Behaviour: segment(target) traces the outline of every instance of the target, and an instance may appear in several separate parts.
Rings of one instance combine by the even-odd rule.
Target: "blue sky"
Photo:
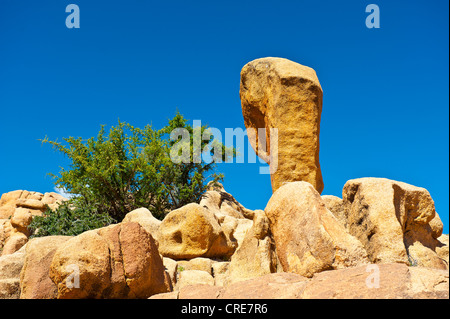
[[[427,188],[445,225],[444,232],[449,232],[449,33],[448,1],[282,1],[89,1],[85,0],[35,1],[2,0],[0,5],[0,193],[21,189],[45,192],[53,190],[53,181],[46,173],[57,173],[60,166],[67,166],[67,160],[39,141],[47,135],[51,139],[73,136],[91,137],[97,133],[101,124],[116,125],[118,118],[139,127],[151,123],[159,129],[179,110],[186,117],[220,129],[244,127],[239,98],[239,76],[241,68],[252,59],[269,56],[284,57],[315,69],[324,91],[320,141],[320,158],[325,187],[323,193],[340,196],[346,180],[361,177],[384,177]],[[252,164],[220,164],[217,169],[225,174],[224,187],[247,207],[263,209],[271,195],[270,176],[258,174],[260,163]],[[365,7],[372,2],[380,7],[381,29],[367,29]],[[80,29],[67,29],[65,7],[72,2],[80,7]]]

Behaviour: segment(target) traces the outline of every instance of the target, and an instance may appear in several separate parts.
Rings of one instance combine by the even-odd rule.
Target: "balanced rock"
[[[436,249],[442,245],[437,239],[442,233],[443,225],[436,212],[433,200],[426,189],[395,181],[382,178],[361,178],[347,181],[343,189],[343,199],[346,209],[348,230],[353,235],[358,238],[365,248],[372,263],[383,263],[398,262],[410,265],[446,269],[446,263],[437,255]]]
[[[159,242],[159,250],[162,255],[176,260],[185,259],[191,259],[196,257],[219,258],[229,258],[234,252],[237,246],[236,240],[233,238],[232,233],[226,234],[213,213],[198,204],[191,203],[169,213],[162,222],[159,228],[158,240]]]
[[[274,192],[286,182],[299,181],[310,182],[320,194],[324,187],[319,160],[319,135],[323,92],[315,71],[311,68],[299,64],[286,59],[269,57],[254,60],[245,65],[241,70],[240,95],[243,115],[249,141],[257,154],[270,165],[272,188]],[[258,129],[265,129],[265,134],[258,132]]]
[[[280,187],[271,197],[266,207],[265,212],[270,222],[270,228],[274,239],[278,257],[284,271],[297,273],[303,276],[310,277],[315,273],[326,270],[357,266],[368,262],[366,252],[360,242],[354,237],[350,235],[336,218],[326,207],[320,195],[311,184],[304,182],[291,182]]]

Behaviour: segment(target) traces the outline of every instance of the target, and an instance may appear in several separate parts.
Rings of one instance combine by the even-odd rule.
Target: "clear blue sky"
[[[449,17],[448,1],[379,1],[154,1],[99,1],[85,0],[33,1],[1,0],[0,9],[0,193],[21,189],[44,192],[53,190],[53,180],[45,174],[59,171],[59,166],[67,166],[67,160],[37,140],[47,136],[51,139],[73,136],[91,137],[98,132],[100,124],[115,125],[119,118],[142,128],[147,122],[161,128],[177,109],[190,120],[197,119],[218,129],[244,127],[239,98],[239,76],[242,66],[253,59],[269,56],[284,57],[315,69],[324,91],[320,141],[320,157],[325,186],[323,194],[341,195],[343,185],[349,179],[361,177],[384,177],[427,188],[431,194],[448,233],[449,215]],[[247,207],[263,209],[271,195],[270,176],[257,174],[260,166],[256,164],[222,164],[217,168],[225,174],[225,188]],[[369,29],[365,27],[366,5],[374,3],[380,7],[381,29]],[[65,6],[76,3],[81,11],[81,29],[67,29]]]

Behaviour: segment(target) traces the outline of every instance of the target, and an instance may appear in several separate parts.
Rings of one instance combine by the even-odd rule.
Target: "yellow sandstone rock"
[[[299,64],[286,59],[269,57],[254,60],[245,65],[241,71],[240,94],[243,116],[249,140],[256,153],[270,165],[272,187],[273,193],[286,182],[299,181],[306,181],[313,185],[320,194],[324,187],[319,160],[319,139],[323,92],[315,71],[311,68]],[[278,142],[271,143],[271,129],[277,129]],[[265,136],[258,133],[258,128],[265,128]],[[260,147],[267,143],[266,147]]]

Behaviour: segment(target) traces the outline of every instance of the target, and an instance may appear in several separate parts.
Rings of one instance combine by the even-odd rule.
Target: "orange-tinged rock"
[[[268,57],[254,60],[245,65],[241,71],[240,94],[243,116],[250,143],[257,154],[270,165],[272,188],[274,192],[286,182],[299,181],[306,181],[313,185],[320,194],[324,187],[319,160],[319,139],[323,92],[316,74],[313,69],[283,58]],[[270,129],[277,129],[278,139],[277,144],[274,139],[275,133]],[[265,136],[258,133],[258,128],[265,128]],[[259,147],[267,143],[266,148]]]

